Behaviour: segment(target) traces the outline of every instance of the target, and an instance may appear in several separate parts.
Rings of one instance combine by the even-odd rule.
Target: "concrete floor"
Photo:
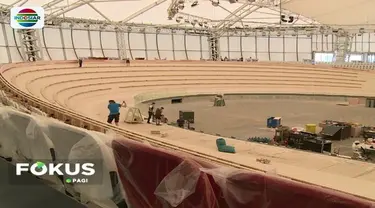
[[[218,134],[228,137],[234,136],[238,139],[245,140],[250,137],[256,136],[273,138],[274,133],[273,129],[266,128],[266,119],[271,116],[282,117],[282,125],[293,127],[303,127],[307,124],[317,124],[323,120],[334,120],[358,123],[369,125],[375,125],[375,116],[369,116],[375,113],[375,109],[367,108],[362,105],[350,106],[341,106],[336,104],[343,102],[339,100],[318,100],[296,99],[285,99],[281,98],[273,99],[234,99],[226,100],[226,107],[213,107],[209,97],[195,99],[190,99],[179,104],[170,104],[170,100],[166,100],[156,101],[157,107],[162,105],[165,109],[164,114],[168,117],[169,121],[175,121],[178,117],[179,110],[187,110],[195,112],[195,122],[193,125],[197,131],[202,131],[209,134]],[[333,148],[340,148],[340,154],[352,156],[351,144],[357,139],[352,138],[342,141],[334,141]],[[142,112],[147,112],[147,105],[143,104],[141,107]]]

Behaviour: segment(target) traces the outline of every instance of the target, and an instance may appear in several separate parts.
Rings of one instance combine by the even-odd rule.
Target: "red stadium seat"
[[[143,144],[122,139],[113,141],[112,146],[118,168],[120,179],[127,195],[128,203],[134,208],[157,208],[168,207],[191,208],[260,208],[264,207],[271,208],[360,208],[368,208],[372,207],[372,203],[363,199],[323,188],[301,183],[264,173],[247,171],[218,166],[200,161],[196,158],[185,155],[178,152],[173,152]],[[184,187],[180,184],[187,181],[187,177],[194,177],[193,174],[200,174],[195,188],[185,189],[185,195],[187,191],[191,194],[177,206],[171,206],[164,198],[180,198],[181,189],[173,191],[173,187],[168,189],[169,184],[165,184],[165,181],[173,183],[179,188]]]
[[[217,200],[209,178],[206,174],[200,172],[199,168],[203,167],[210,168],[214,166],[207,164],[198,162],[190,158],[185,158],[166,151],[148,146],[138,143],[123,140],[119,141],[115,140],[112,145],[120,177],[130,205],[135,208],[159,208],[166,207],[167,202],[162,197],[157,197],[154,193],[159,185],[166,176],[183,162],[185,162],[185,166],[184,170],[189,169],[187,172],[181,174],[185,174],[198,173],[198,180],[194,190],[186,190],[192,192],[184,201],[176,207],[185,208],[212,208],[217,207]],[[176,183],[183,181],[178,179],[173,181]],[[168,193],[172,197],[172,193]],[[176,175],[171,177],[178,177]],[[184,176],[178,176],[181,178]]]
[[[307,207],[316,208],[363,208],[372,207],[370,202],[349,195],[319,187],[281,178],[270,174],[246,171],[240,171],[233,169],[233,174],[227,175],[223,178],[222,172],[219,167],[218,169],[203,171],[216,177],[216,183],[220,186],[223,191],[223,195],[230,208],[234,207],[237,208],[262,207],[273,208],[303,208]]]

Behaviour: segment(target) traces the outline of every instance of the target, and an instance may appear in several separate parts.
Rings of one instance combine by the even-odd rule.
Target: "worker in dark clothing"
[[[181,116],[177,121],[177,123],[178,127],[183,128],[184,128],[185,121]]]
[[[155,112],[155,117],[156,125],[161,125],[161,119],[163,114],[162,114],[164,109],[162,106],[161,108],[157,108]]]
[[[83,59],[81,57],[78,61],[80,69],[82,67],[83,63]]]
[[[148,118],[147,123],[151,124],[150,123],[151,118],[154,116],[154,109],[155,103],[154,102],[149,106],[148,111]]]

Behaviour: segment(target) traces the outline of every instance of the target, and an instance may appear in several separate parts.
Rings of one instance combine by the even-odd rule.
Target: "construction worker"
[[[147,123],[151,124],[150,123],[150,121],[154,115],[154,110],[155,102],[151,102],[153,103],[149,106],[148,111],[148,118]]]
[[[156,125],[161,125],[161,121],[163,113],[164,108],[162,106],[161,108],[157,108],[155,112],[155,117]]]
[[[113,120],[115,121],[115,125],[118,126],[119,121],[120,117],[120,108],[122,107],[126,107],[126,104],[124,100],[122,104],[117,103],[113,100],[109,100],[108,109],[109,109],[109,113],[107,122],[110,124],[112,124]]]
[[[78,61],[80,69],[82,67],[83,63],[83,59],[81,57]]]
[[[181,115],[177,121],[177,123],[178,127],[183,128],[184,128],[185,122],[185,121]]]

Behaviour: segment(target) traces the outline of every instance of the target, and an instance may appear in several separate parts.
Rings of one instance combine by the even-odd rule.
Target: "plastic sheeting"
[[[133,208],[183,207],[206,208],[212,208],[218,206],[216,195],[212,188],[209,176],[200,172],[200,168],[211,168],[215,166],[186,157],[178,156],[171,152],[167,152],[160,149],[136,142],[120,139],[116,139],[112,144],[119,173],[120,178],[128,198],[128,203]]]
[[[9,107],[0,107],[0,156],[12,161],[12,163],[21,162],[33,163],[39,161],[46,162],[65,161],[71,163],[78,161],[101,161],[101,169],[96,171],[95,177],[97,176],[100,183],[96,184],[67,184],[62,176],[42,176],[42,179],[48,180],[53,187],[62,192],[67,192],[83,203],[93,202],[99,204],[103,207],[117,207],[116,204],[122,202],[124,194],[121,185],[118,181],[117,170],[115,163],[113,154],[110,145],[113,137],[97,132],[89,131],[68,125],[51,118],[34,116],[17,111]]]
[[[46,113],[43,112],[35,107],[29,106],[26,107],[19,104],[7,96],[7,95],[4,91],[0,90],[0,106],[7,106],[11,107],[16,110],[33,115],[40,116],[46,116]]]
[[[163,178],[163,179],[157,187],[154,193],[156,196],[161,198],[168,202],[172,207],[176,207],[182,203],[186,199],[195,192],[196,186],[198,182],[200,175],[200,171],[191,166],[187,161],[184,161],[181,163]]]
[[[364,208],[375,207],[372,202],[334,191],[319,187],[305,184],[279,177],[275,174],[267,173],[253,172],[210,164],[177,152],[173,152],[151,146],[120,139],[115,139],[112,144],[121,181],[133,208],[164,208],[168,207],[191,208],[251,208],[299,208],[303,207],[320,208]]]
[[[31,113],[30,110],[23,106],[19,104],[7,96],[7,95],[4,91],[0,90],[0,104],[1,102],[4,106],[8,106],[11,107],[16,110],[26,113],[30,114]]]

